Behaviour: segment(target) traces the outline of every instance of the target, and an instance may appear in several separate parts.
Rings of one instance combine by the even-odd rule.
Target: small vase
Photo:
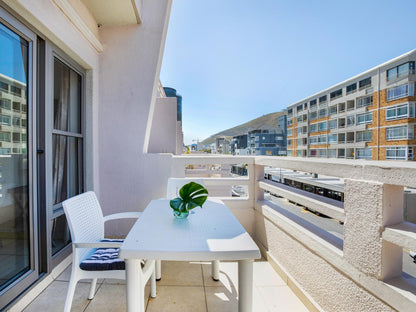
[[[173,215],[174,213],[175,218],[180,219],[184,219],[188,217],[189,213],[190,212],[181,212],[173,210]]]

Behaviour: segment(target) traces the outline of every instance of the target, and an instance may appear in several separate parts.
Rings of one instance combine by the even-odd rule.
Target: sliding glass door
[[[53,63],[54,73],[53,106],[52,155],[52,204],[53,212],[51,221],[52,225],[51,232],[51,241],[52,255],[56,254],[68,245],[71,241],[65,215],[64,215],[61,202],[66,199],[76,195],[83,191],[83,145],[82,122],[82,75],[76,71],[62,60],[54,56]]]
[[[36,239],[34,206],[32,185],[33,179],[33,167],[31,141],[31,116],[33,99],[32,95],[33,85],[32,75],[33,71],[33,48],[35,44],[34,35],[18,23],[4,12],[0,11],[0,309],[6,305],[8,301],[37,278]]]

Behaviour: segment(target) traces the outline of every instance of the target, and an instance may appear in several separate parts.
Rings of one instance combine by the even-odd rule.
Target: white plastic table
[[[195,208],[187,219],[175,219],[168,199],[159,199],[151,201],[141,216],[136,222],[127,236],[119,251],[119,257],[125,259],[126,263],[127,295],[127,312],[144,312],[144,298],[143,287],[139,287],[142,280],[140,259],[152,259],[178,261],[238,260],[238,276],[239,312],[252,312],[253,280],[253,260],[260,258],[260,252],[256,244],[227,207],[220,200],[207,200],[202,208]]]

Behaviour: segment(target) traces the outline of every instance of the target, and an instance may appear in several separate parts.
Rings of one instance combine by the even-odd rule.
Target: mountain
[[[227,136],[231,137],[242,134],[246,134],[249,130],[254,130],[266,125],[277,128],[278,117],[284,114],[284,112],[274,112],[276,113],[271,113],[257,118],[240,125],[224,130],[213,135],[205,139],[200,143],[207,145],[211,144],[215,142],[216,137],[223,136]]]

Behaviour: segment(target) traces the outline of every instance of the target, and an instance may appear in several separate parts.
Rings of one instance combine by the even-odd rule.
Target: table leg
[[[250,260],[238,260],[238,291],[239,289],[238,296],[239,296],[238,309],[239,312],[251,312],[253,303],[253,260],[249,259]]]
[[[143,277],[140,260],[138,259],[125,259],[126,267],[127,294],[127,312],[145,312],[144,305],[144,296]]]
[[[212,277],[214,281],[219,281],[220,262],[219,260],[213,260],[211,264],[212,268]]]

